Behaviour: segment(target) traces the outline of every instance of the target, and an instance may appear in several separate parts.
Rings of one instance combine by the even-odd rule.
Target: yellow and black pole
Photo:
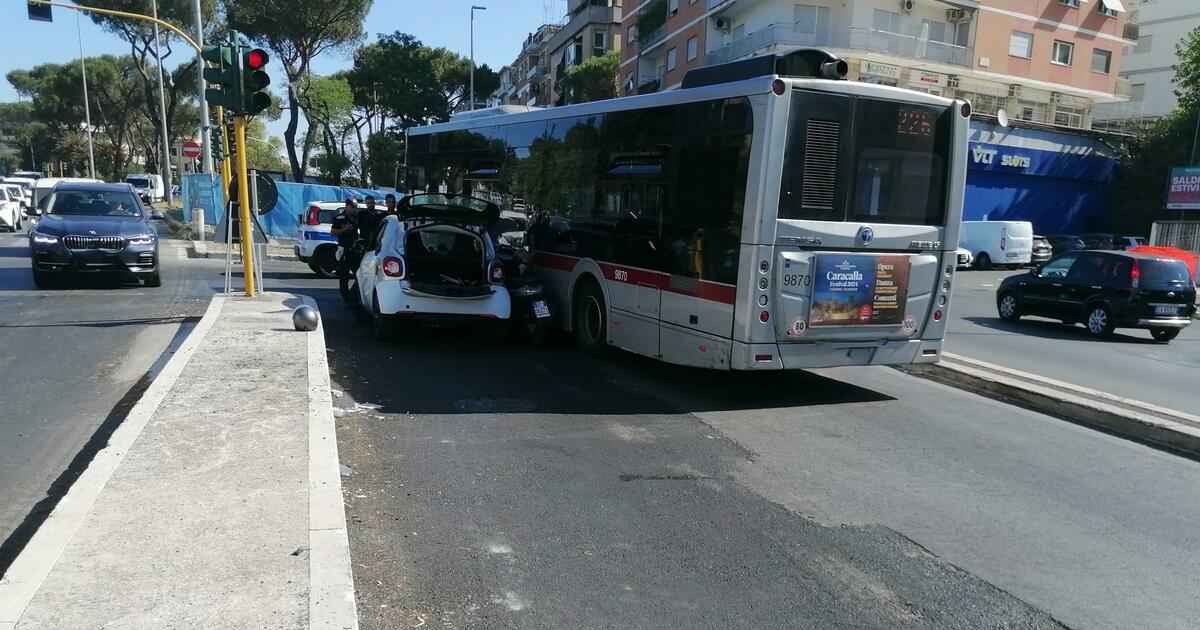
[[[253,250],[253,231],[251,221],[251,208],[250,191],[246,153],[246,116],[239,115],[234,117],[234,127],[237,167],[238,208],[239,216],[241,246],[246,297],[252,297],[256,296],[255,276]]]

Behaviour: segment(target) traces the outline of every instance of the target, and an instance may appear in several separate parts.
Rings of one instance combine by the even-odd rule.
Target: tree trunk
[[[362,132],[361,126],[354,124],[359,152],[359,169],[361,178],[364,186],[370,187],[371,183],[371,176],[368,167],[368,155]],[[368,119],[368,125],[370,124]]]
[[[305,169],[308,159],[308,146],[307,139],[303,152],[303,165],[297,155],[295,141],[298,127],[299,109],[294,81],[289,80],[287,92],[289,117],[288,124],[285,130],[285,143],[294,181],[301,183],[305,181]]]

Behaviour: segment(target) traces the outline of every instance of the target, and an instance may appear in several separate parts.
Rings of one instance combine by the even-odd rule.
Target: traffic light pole
[[[234,116],[234,129],[237,165],[238,190],[239,194],[238,204],[243,271],[245,283],[246,297],[254,297],[256,293],[253,251],[253,229],[251,215],[251,192],[249,184],[248,171],[246,156],[246,116]]]
[[[224,159],[221,160],[221,176],[223,195],[223,199],[226,204],[230,201],[228,193],[232,177],[231,170],[230,153],[231,147],[229,140],[228,128],[226,124],[223,107],[216,107],[216,120],[222,136],[222,146],[225,150]]]

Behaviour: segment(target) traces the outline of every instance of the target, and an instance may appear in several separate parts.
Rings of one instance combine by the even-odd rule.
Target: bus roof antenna
[[[685,75],[681,87],[686,88],[732,82],[763,76],[775,75],[802,78],[819,78],[837,80],[844,79],[848,71],[848,65],[843,59],[823,49],[803,48],[782,55],[776,54],[764,55],[727,63],[708,66],[691,70]]]

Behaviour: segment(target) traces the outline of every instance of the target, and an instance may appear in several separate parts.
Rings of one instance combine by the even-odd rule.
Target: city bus
[[[897,365],[937,361],[941,352],[955,271],[964,190],[970,103],[915,91],[844,80],[847,63],[824,51],[809,49],[692,70],[679,89],[548,109],[498,107],[407,131],[409,189],[463,193],[519,205],[531,217],[526,242],[558,323],[585,349],[615,347],[675,364],[731,370],[774,370],[856,365]]]

